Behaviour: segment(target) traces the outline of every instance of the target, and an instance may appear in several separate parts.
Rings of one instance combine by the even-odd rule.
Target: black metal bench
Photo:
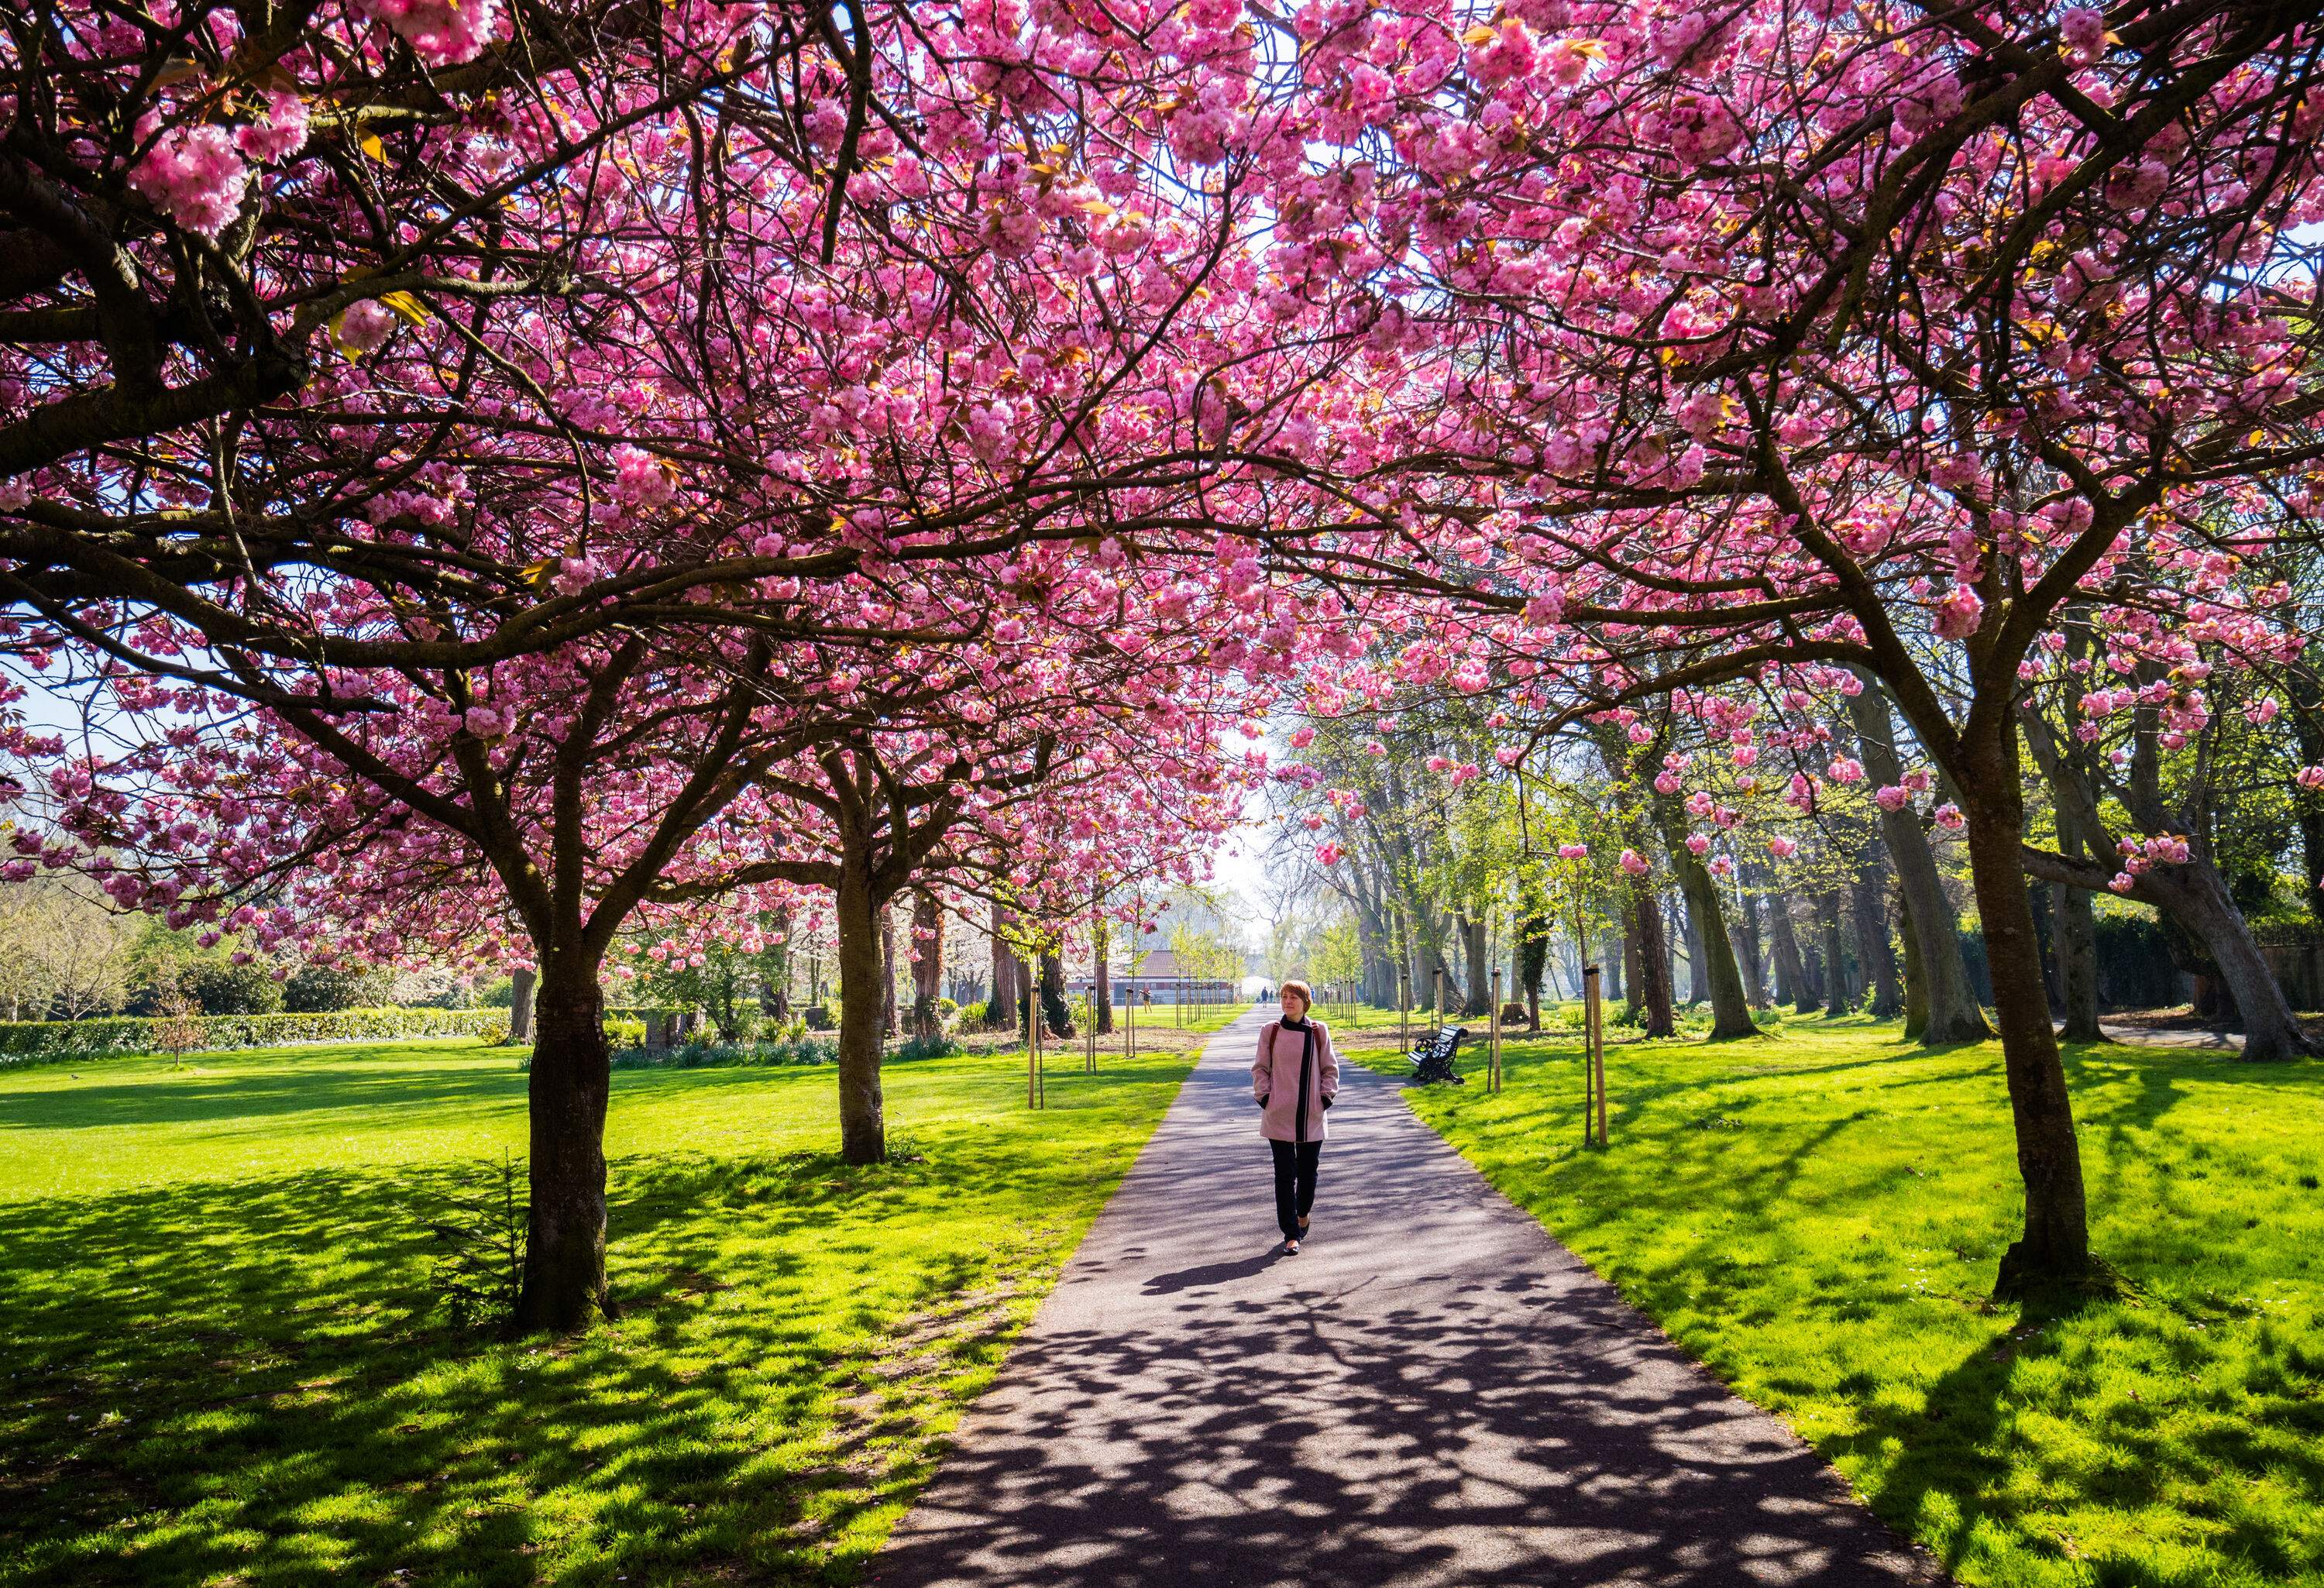
[[[1409,1056],[1415,1066],[1412,1083],[1416,1085],[1464,1084],[1463,1078],[1453,1070],[1454,1059],[1461,1043],[1467,1034],[1466,1026],[1445,1028],[1416,1045]]]

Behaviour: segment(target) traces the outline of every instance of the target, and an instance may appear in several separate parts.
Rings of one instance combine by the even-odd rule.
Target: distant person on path
[[[1325,1025],[1307,1016],[1313,1001],[1306,983],[1288,980],[1280,986],[1281,1018],[1263,1027],[1252,1071],[1254,1094],[1262,1114],[1261,1132],[1272,1151],[1277,1219],[1286,1254],[1296,1254],[1307,1230],[1316,1186],[1321,1144],[1326,1136],[1324,1115],[1339,1089],[1339,1069]]]

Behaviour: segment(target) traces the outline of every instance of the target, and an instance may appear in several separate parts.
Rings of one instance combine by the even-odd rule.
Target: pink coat
[[[1300,1071],[1305,1046],[1305,1033],[1285,1029],[1279,1020],[1268,1022],[1260,1033],[1252,1075],[1255,1099],[1263,1099],[1261,1135],[1268,1140],[1289,1141],[1299,1140],[1295,1129],[1300,1087]],[[1308,1021],[1314,1031],[1314,1071],[1308,1084],[1309,1103],[1305,1140],[1316,1142],[1325,1139],[1324,1105],[1339,1090],[1339,1068],[1326,1026],[1311,1017]]]

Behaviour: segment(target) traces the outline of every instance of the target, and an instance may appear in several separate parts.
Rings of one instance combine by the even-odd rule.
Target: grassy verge
[[[1321,1003],[1316,1011],[1332,1029],[1337,1047],[1393,1045],[1397,1040],[1398,1015],[1394,1008],[1381,1009],[1359,1002],[1339,1002]],[[1406,1015],[1414,1041],[1425,1035],[1431,1025],[1430,1011],[1415,1009]]]
[[[1237,1002],[1214,1004],[1188,1004],[1180,1009],[1161,1002],[1137,1011],[1140,1034],[1177,1031],[1193,1037],[1217,1032],[1258,1006],[1246,999]]]
[[[1408,1031],[1410,1043],[1423,1039],[1434,1027],[1434,1010],[1415,1006],[1401,1016],[1394,1007],[1376,1007],[1360,1002],[1342,1002],[1318,1004],[1317,1011],[1333,1029],[1340,1047],[1397,1048],[1400,1031]],[[1462,1068],[1473,1055],[1480,1062],[1490,1018],[1448,1011],[1445,1024],[1467,1027],[1470,1033],[1462,1048]],[[1578,1033],[1581,1019],[1581,1004],[1546,1000],[1541,1007],[1545,1029],[1554,1036],[1565,1035],[1560,1025],[1568,1024]],[[1521,1028],[1505,1028],[1505,1042],[1522,1036]],[[1708,1030],[1709,1016],[1705,1012],[1692,1022],[1702,1030]]]
[[[1835,1463],[1885,1518],[1929,1544],[1963,1581],[2010,1586],[2318,1584],[2324,1575],[2324,1064],[2246,1067],[2228,1058],[2100,1044],[2068,1053],[2098,1248],[2135,1282],[2134,1296],[2061,1316],[2029,1316],[1987,1300],[1997,1260],[2023,1214],[1997,1046],[1924,1053],[1891,1027],[1808,1020],[1739,1044],[1629,1043],[1609,1049],[1612,1149],[1581,1149],[1579,1050],[1569,1039],[1509,1044],[1500,1095],[1471,1085],[1410,1093],[1415,1106],[1492,1179],[1739,1392],[1778,1413]],[[1403,1068],[1383,1053],[1364,1059],[1392,1074]]]
[[[837,1161],[832,1069],[719,1069],[617,1074],[608,1132],[613,1197],[610,1271],[623,1316],[573,1342],[503,1343],[453,1332],[436,1305],[430,1222],[524,1140],[523,1081],[510,1052],[455,1041],[203,1058],[186,1071],[145,1059],[0,1077],[0,1241],[9,1391],[0,1408],[0,1583],[151,1583],[851,1582],[921,1481],[962,1403],[975,1394],[1176,1090],[1186,1055],[1104,1058],[1096,1076],[1052,1067],[1044,1113],[1025,1111],[1020,1057],[982,1053],[890,1066],[886,1095],[900,1162],[854,1169]]]

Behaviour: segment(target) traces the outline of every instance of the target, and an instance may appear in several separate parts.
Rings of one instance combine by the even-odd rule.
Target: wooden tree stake
[[[1602,1011],[1600,992],[1601,970],[1595,965],[1585,966],[1582,978],[1585,1010],[1583,1068],[1584,1085],[1583,1119],[1585,1146],[1595,1144],[1598,1128],[1593,1122],[1598,1116],[1599,1094],[1602,1085],[1602,1064],[1599,1051]]]
[[[1502,971],[1496,965],[1491,974],[1491,1007],[1489,1042],[1488,1091],[1498,1094],[1501,1089],[1501,1039]]]

